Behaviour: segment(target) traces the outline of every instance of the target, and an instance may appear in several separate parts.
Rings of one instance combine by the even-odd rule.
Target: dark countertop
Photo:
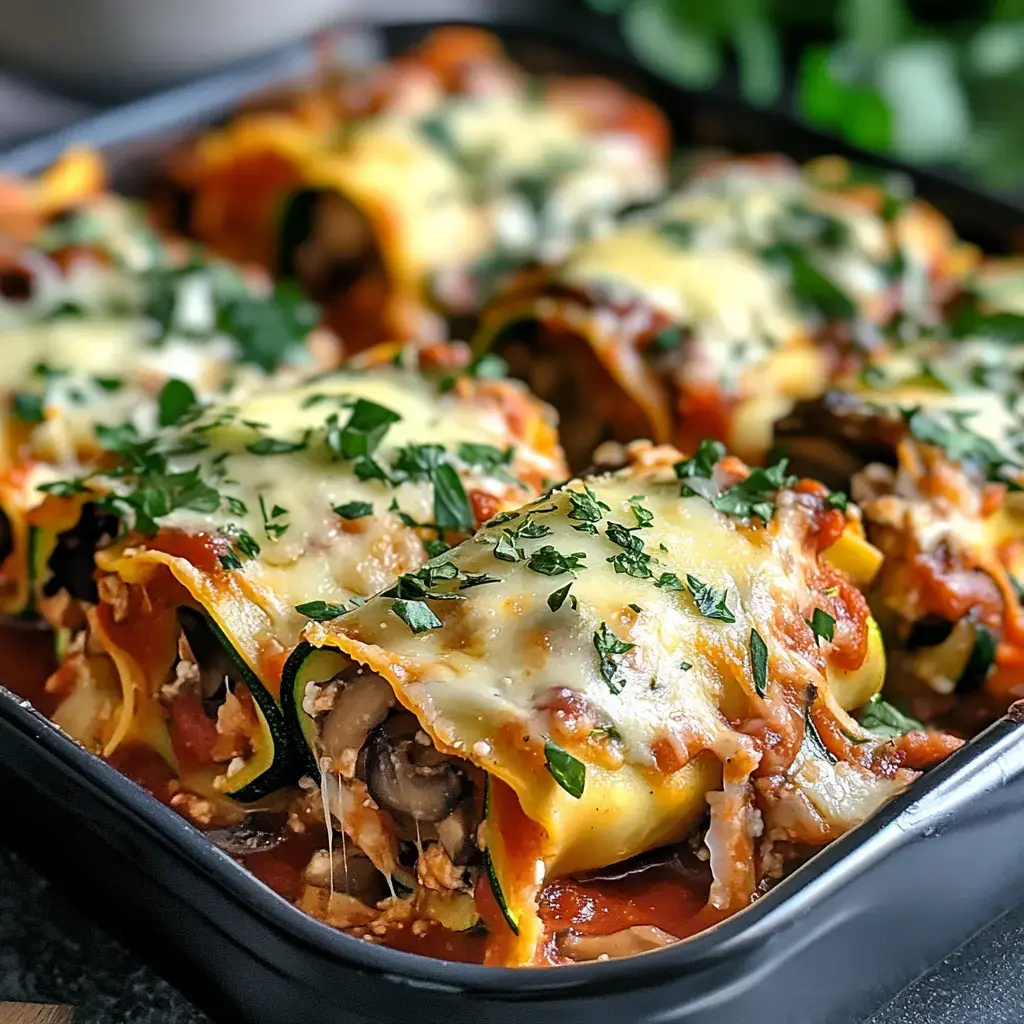
[[[147,967],[140,959],[77,911],[62,894],[19,857],[0,846],[0,1000],[63,1002],[79,1007],[74,1024],[209,1024],[208,1018]],[[1024,909],[1024,905],[1011,911],[898,996],[871,1019],[850,1024],[1019,1024],[1024,1018],[1024,982],[1020,965],[1024,959]]]

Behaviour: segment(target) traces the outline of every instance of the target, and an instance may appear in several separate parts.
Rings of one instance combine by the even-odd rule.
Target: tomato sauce
[[[53,634],[47,630],[27,628],[0,627],[0,683],[22,698],[31,702],[33,706],[43,714],[50,717],[56,709],[59,698],[45,691],[45,682],[57,666]]]
[[[635,926],[654,926],[679,939],[694,935],[727,916],[725,912],[716,911],[706,904],[712,876],[709,867],[694,858],[685,863],[675,860],[655,864],[620,877],[555,881],[544,888],[540,901],[540,912],[549,936],[544,952],[547,964],[556,964],[568,962],[557,950],[557,934],[571,928],[576,934],[592,936],[608,935]]]

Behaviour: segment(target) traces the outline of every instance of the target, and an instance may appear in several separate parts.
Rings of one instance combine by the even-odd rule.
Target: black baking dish
[[[874,1008],[1019,899],[1024,875],[1018,844],[1024,825],[1024,752],[1019,717],[1013,711],[861,826],[823,850],[749,909],[693,939],[642,957],[555,970],[494,969],[428,960],[356,940],[320,924],[281,899],[169,809],[69,739],[18,697],[0,687],[0,782],[7,806],[0,838],[21,848],[75,890],[86,905],[148,955],[162,973],[217,1019],[225,1022],[372,1021],[573,1022],[582,1021],[842,1024]],[[601,70],[639,87],[670,112],[679,141],[744,150],[780,150],[800,159],[849,149],[780,115],[752,109],[727,92],[697,95],[660,83],[627,62],[607,22],[579,10],[553,12],[511,0],[471,19],[495,29],[525,64]],[[175,135],[214,120],[254,92],[313,67],[312,49],[301,45],[248,66],[114,112],[0,157],[0,171],[32,172],[48,164],[68,143],[87,142],[104,149],[120,189],[138,188]],[[950,216],[964,236],[1005,251],[1024,224],[1024,211],[936,175],[910,172],[922,194]],[[394,25],[382,31],[388,50],[402,50],[432,25]],[[524,27],[532,16],[544,31]]]

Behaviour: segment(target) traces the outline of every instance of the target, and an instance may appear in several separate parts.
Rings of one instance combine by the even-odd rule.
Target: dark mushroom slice
[[[370,732],[384,722],[396,701],[390,685],[380,676],[364,669],[342,671],[327,682],[337,685],[339,689],[332,708],[322,720],[319,729],[319,745],[322,752],[333,759],[342,760],[349,756],[354,760],[366,742]]]
[[[314,853],[304,871],[304,878],[307,883],[319,888],[332,888],[336,892],[342,892],[357,899],[371,908],[390,895],[387,880],[363,852],[350,845],[335,846],[333,851],[319,850]]]
[[[88,503],[83,506],[79,519],[74,527],[58,535],[55,546],[47,562],[49,575],[43,584],[42,592],[45,597],[53,597],[64,589],[73,599],[94,604],[98,602],[97,585],[94,576],[94,558],[96,549],[117,537],[119,524],[115,517],[103,512],[93,503]]]
[[[389,290],[387,273],[373,227],[362,211],[345,194],[329,189],[302,189],[289,198],[281,224],[278,251],[278,269],[283,276],[295,278],[310,297],[325,306],[325,320],[345,337],[346,347],[350,352],[382,338],[386,331],[383,319]]]
[[[611,440],[625,442],[650,435],[651,429],[642,411],[622,389],[597,356],[584,336],[573,331],[558,329],[537,319],[521,319],[509,323],[496,334],[489,348],[508,363],[511,375],[526,382],[534,394],[555,406],[559,415],[560,439],[571,469],[577,473],[590,464],[595,450],[604,442]]]
[[[241,676],[234,661],[213,632],[205,615],[187,606],[177,608],[177,619],[187,645],[187,652],[191,654],[198,671],[198,690],[206,715],[215,720],[228,691],[234,688]]]
[[[435,828],[437,837],[451,861],[458,866],[467,866],[480,855],[477,839],[477,833],[482,817],[482,809],[471,795],[461,801],[449,815],[436,823]]]
[[[790,469],[799,475],[817,479],[830,488],[848,491],[853,477],[871,462],[895,466],[897,445],[906,432],[905,422],[896,410],[889,411],[873,407],[861,396],[832,390],[820,398],[798,403],[791,413],[775,424],[774,441],[790,460]]]
[[[432,823],[440,822],[451,814],[463,798],[467,784],[465,773],[454,760],[436,750],[421,731],[414,715],[400,712],[371,732],[364,748],[361,762],[368,791],[376,803],[399,820]]]
[[[264,812],[252,812],[236,825],[206,830],[204,834],[217,847],[232,856],[239,857],[270,851],[281,845],[287,839],[287,814]]]

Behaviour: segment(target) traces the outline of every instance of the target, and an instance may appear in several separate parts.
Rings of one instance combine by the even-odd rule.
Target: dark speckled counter
[[[0,848],[0,999],[67,1003],[79,1007],[74,1024],[209,1024],[208,1019],[124,947],[71,907],[61,893],[10,851]],[[1021,1024],[1024,1020],[1024,906],[1014,910],[947,959],[868,1020],[850,1024]]]

